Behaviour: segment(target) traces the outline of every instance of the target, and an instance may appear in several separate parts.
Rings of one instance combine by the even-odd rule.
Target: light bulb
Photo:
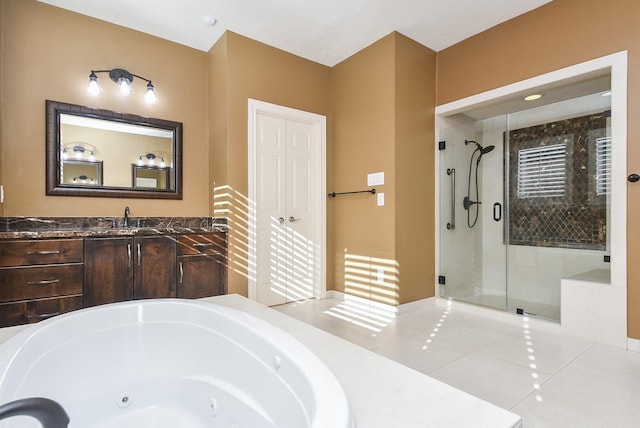
[[[140,156],[137,163],[139,166],[143,166],[144,162],[142,156]]]
[[[89,77],[89,81],[88,90],[89,94],[96,96],[99,94],[100,90],[99,84],[98,83],[98,79],[94,72],[92,71]]]
[[[95,155],[93,151],[91,152],[90,153],[89,160],[92,162],[96,161],[95,160]]]
[[[147,85],[147,90],[145,96],[145,101],[148,103],[152,104],[157,102],[157,95],[156,95],[154,87],[150,81]]]
[[[165,158],[161,158],[161,161],[159,166],[163,168],[166,166],[164,159]]]
[[[122,77],[118,80],[117,84],[119,87],[121,94],[125,96],[129,96],[131,93],[131,85],[130,87],[131,82],[127,79],[123,77]]]

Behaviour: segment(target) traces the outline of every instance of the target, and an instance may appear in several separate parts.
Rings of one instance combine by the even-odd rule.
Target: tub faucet
[[[61,405],[55,401],[46,398],[32,397],[13,401],[0,406],[0,420],[14,416],[23,415],[32,417],[38,420],[43,428],[67,428],[70,421],[69,416]]]
[[[130,208],[127,206],[126,205],[124,212],[123,227],[129,227],[129,222]]]

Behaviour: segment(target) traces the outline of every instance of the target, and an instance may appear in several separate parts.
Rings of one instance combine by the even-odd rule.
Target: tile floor
[[[525,428],[552,427],[640,427],[640,353],[622,350],[566,335],[553,323],[445,300],[428,299],[403,305],[396,311],[358,301],[325,299],[297,302],[275,307],[279,311],[373,351],[522,416]]]

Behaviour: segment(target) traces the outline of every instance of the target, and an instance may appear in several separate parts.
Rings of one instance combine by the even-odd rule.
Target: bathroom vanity
[[[0,327],[36,322],[63,313],[86,307],[135,299],[160,298],[199,298],[227,294],[227,254],[226,221],[208,218],[157,218],[131,219],[133,227],[118,227],[118,220],[107,218],[50,218],[44,219],[4,218],[0,235]]]

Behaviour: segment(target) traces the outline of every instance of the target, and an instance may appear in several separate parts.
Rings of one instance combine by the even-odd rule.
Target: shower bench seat
[[[626,349],[627,345],[626,328],[626,311],[619,309],[625,307],[626,295],[626,290],[624,286],[611,284],[610,269],[595,269],[561,279],[561,322],[563,329],[569,333],[592,341]]]

